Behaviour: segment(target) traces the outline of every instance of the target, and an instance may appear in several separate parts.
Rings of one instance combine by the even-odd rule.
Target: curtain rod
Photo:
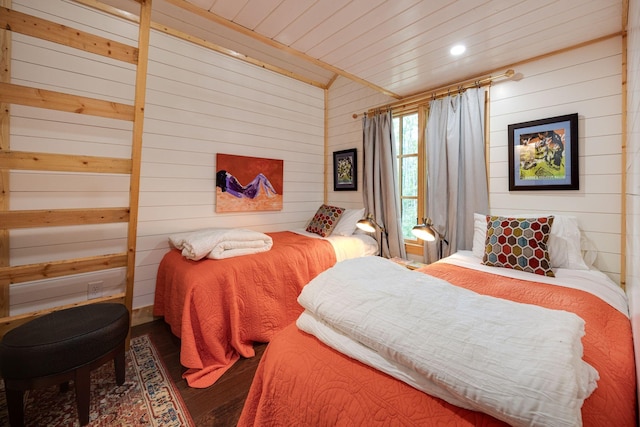
[[[407,97],[390,104],[386,104],[382,106],[370,109],[364,113],[359,114],[355,113],[351,116],[355,119],[362,115],[374,113],[379,110],[396,109],[405,109],[414,108],[423,103],[429,100],[440,98],[457,92],[461,92],[469,88],[478,87],[489,85],[494,81],[501,79],[511,79],[515,74],[514,69],[509,69],[501,74],[462,82],[427,91],[420,94]]]

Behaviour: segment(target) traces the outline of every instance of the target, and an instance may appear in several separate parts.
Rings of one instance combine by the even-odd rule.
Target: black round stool
[[[65,390],[70,380],[74,380],[79,421],[82,426],[89,423],[90,383],[90,371],[114,358],[116,384],[123,385],[125,377],[125,343],[129,330],[129,312],[124,305],[116,303],[96,303],[53,312],[30,321],[7,332],[0,343],[0,373],[4,379],[10,426],[23,426],[24,420],[23,393],[27,390],[61,384],[61,390]]]

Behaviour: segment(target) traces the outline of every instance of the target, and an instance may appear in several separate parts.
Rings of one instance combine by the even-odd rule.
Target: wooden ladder
[[[110,301],[124,302],[131,316],[133,296],[141,156],[151,10],[151,0],[136,0],[140,5],[138,36],[138,48],[10,9],[10,0],[2,0],[0,11],[0,44],[2,51],[0,66],[0,337],[16,326],[44,314],[73,306]],[[14,84],[10,80],[10,56],[12,31],[135,65],[135,96],[133,105],[129,105]],[[132,122],[132,138],[131,155],[129,159],[17,151],[11,151],[9,125],[11,104],[110,118]],[[10,210],[9,178],[11,170],[52,171],[115,174],[126,174],[130,176],[129,206],[108,208],[18,210]],[[10,266],[9,231],[13,229],[115,223],[128,223],[126,252],[14,266]],[[13,284],[91,272],[126,267],[126,281],[123,292],[108,296],[49,308],[18,315],[10,315],[10,288]]]

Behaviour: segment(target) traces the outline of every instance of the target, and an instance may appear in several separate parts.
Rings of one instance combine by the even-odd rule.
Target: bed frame
[[[2,55],[0,73],[0,212],[0,337],[16,326],[41,315],[68,307],[108,301],[123,302],[131,314],[133,295],[141,154],[149,38],[152,0],[137,0],[140,5],[138,47],[131,46],[50,21],[12,10],[10,0],[2,0],[0,11]],[[136,66],[135,91],[133,105],[119,103],[19,85],[11,83],[10,63],[12,31]],[[115,119],[132,122],[132,146],[130,159],[118,158],[12,151],[10,141],[10,104],[14,104]],[[10,210],[10,170],[57,171],[79,173],[125,174],[130,176],[129,205],[109,208]],[[128,223],[126,252],[15,266],[10,266],[9,230],[15,229],[110,223]],[[126,282],[123,292],[108,296],[12,316],[9,311],[11,285],[19,283],[126,267]]]

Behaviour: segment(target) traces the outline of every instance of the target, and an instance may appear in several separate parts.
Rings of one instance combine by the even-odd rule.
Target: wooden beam
[[[104,173],[131,174],[131,159],[74,155],[55,154],[30,152],[0,151],[0,169],[50,171]]]
[[[134,113],[133,106],[124,104],[52,91],[13,84],[0,82],[0,102],[8,103],[75,113],[123,120],[132,121]]]
[[[133,293],[133,275],[136,246],[136,221],[131,235],[131,207],[71,209],[10,210],[8,203],[8,171],[13,170],[36,170],[74,172],[135,174],[134,210],[137,215],[145,89],[151,8],[151,0],[136,0],[141,6],[141,15],[146,16],[147,25],[140,29],[139,43],[145,47],[144,67],[139,64],[140,49],[12,10],[10,0],[0,0],[0,14],[2,58],[0,74],[0,104],[2,108],[0,122],[0,314],[0,335],[20,324],[47,313],[76,306],[111,301],[125,303],[130,312]],[[38,38],[136,65],[138,69],[135,106],[53,91],[12,84],[9,69],[11,30]],[[8,121],[10,104],[14,104],[123,120],[132,121],[134,130],[132,156],[128,159],[33,152],[11,151],[8,139],[10,135]],[[120,223],[129,222],[128,252],[16,266],[9,265],[8,246],[8,231],[14,229],[77,225]],[[132,285],[123,284],[127,290],[111,296],[54,307],[10,317],[9,289],[11,284],[125,267],[129,269],[127,276]]]
[[[204,39],[188,34],[178,30],[155,22],[150,22],[150,28],[151,28],[197,45],[251,64],[322,89],[326,89],[326,84],[309,78],[285,69],[248,56],[239,52],[221,46]],[[139,22],[139,17],[128,12],[113,7],[96,0],[73,0],[76,2],[110,14],[116,16],[126,19],[133,22]]]
[[[3,27],[0,31],[0,82],[5,83],[9,83],[11,78],[11,45],[12,33]],[[10,150],[10,105],[0,101],[0,151]],[[10,183],[10,171],[0,167],[0,212],[7,211],[10,209],[9,199]],[[10,249],[9,230],[5,229],[0,229],[0,267],[10,266]],[[10,304],[10,289],[8,281],[0,280],[0,316],[8,316]],[[0,0],[0,7],[11,7],[12,0]]]
[[[324,69],[347,78],[353,81],[389,96],[400,100],[401,96],[385,89],[359,77],[322,61],[274,40],[208,11],[185,0],[165,0],[169,3],[186,10],[196,15],[204,18],[268,45]]]
[[[330,79],[326,85],[326,89],[330,89],[333,84],[337,79],[339,76],[338,74],[334,74],[331,79]]]
[[[622,80],[621,91],[621,112],[621,189],[621,209],[620,250],[620,285],[623,290],[626,289],[627,265],[627,252],[626,248],[627,238],[627,184],[628,140],[627,136],[628,114],[628,42],[627,32],[625,30],[622,39],[622,67],[621,76]]]
[[[137,64],[138,58],[138,50],[134,47],[66,26],[19,12],[2,6],[0,10],[0,26],[8,30],[78,49],[133,64]]]
[[[6,281],[12,284],[65,276],[98,271],[127,266],[127,257],[126,253],[120,253],[65,260],[8,267],[0,267],[0,282]]]
[[[0,319],[0,337],[5,335],[10,330],[18,326],[43,315],[64,309],[96,303],[113,302],[118,302],[122,303],[124,299],[124,292],[100,298],[54,307],[48,309],[40,310],[13,316],[6,316]]]
[[[323,149],[324,165],[323,174],[324,178],[323,185],[324,188],[323,203],[328,203],[328,194],[329,172],[328,168],[329,160],[328,162],[329,154],[329,142],[328,138],[329,126],[329,90],[328,88],[323,91],[324,95],[324,140]]]
[[[101,1],[97,0],[72,0],[76,3],[81,4],[106,13],[110,15],[118,17],[134,23],[139,24],[139,17],[134,13],[124,10],[108,5]],[[145,0],[133,0],[139,3]]]
[[[2,227],[7,229],[32,228],[77,225],[103,224],[123,222],[127,222],[129,218],[129,207],[125,208],[99,208],[77,209],[39,210],[16,210],[0,212],[0,223]]]
[[[159,24],[153,23],[152,28],[159,30],[173,36],[231,57],[274,72],[322,89],[326,89],[326,84],[317,81],[285,69],[248,56],[239,52],[221,46],[211,42]]]
[[[152,0],[143,0],[140,6],[140,15],[138,44],[140,57],[136,72],[136,80],[134,106],[134,115],[132,139],[131,164],[132,168],[130,183],[129,200],[130,212],[127,237],[127,257],[125,304],[131,314],[132,310],[135,276],[135,262],[137,239],[137,227],[142,150],[143,146],[143,131],[147,73],[148,65],[148,56],[152,7]]]

